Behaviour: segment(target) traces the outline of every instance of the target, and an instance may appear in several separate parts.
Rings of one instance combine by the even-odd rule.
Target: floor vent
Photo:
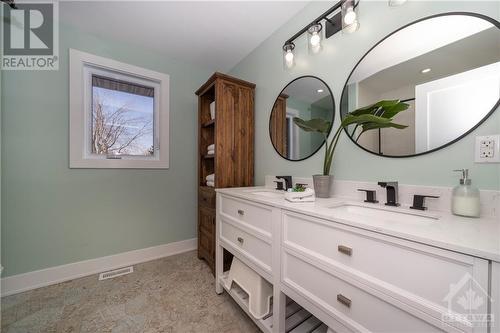
[[[129,267],[122,268],[106,272],[100,273],[99,275],[99,279],[97,280],[104,280],[120,276],[128,274],[133,273],[133,266],[129,266]]]

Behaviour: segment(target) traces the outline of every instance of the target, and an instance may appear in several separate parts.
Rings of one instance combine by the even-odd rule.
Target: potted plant
[[[374,104],[360,108],[347,114],[342,121],[339,127],[335,133],[330,143],[328,141],[328,134],[331,126],[331,122],[318,118],[309,120],[305,120],[295,117],[293,120],[298,127],[307,132],[317,132],[323,134],[325,145],[325,154],[323,168],[323,174],[319,175],[313,175],[313,180],[316,196],[326,198],[330,196],[331,188],[333,181],[333,177],[330,173],[331,166],[336,147],[343,129],[352,125],[353,129],[349,136],[357,142],[362,134],[370,130],[390,127],[400,129],[406,128],[408,126],[394,123],[393,118],[400,112],[408,109],[409,105],[398,100],[383,100]]]

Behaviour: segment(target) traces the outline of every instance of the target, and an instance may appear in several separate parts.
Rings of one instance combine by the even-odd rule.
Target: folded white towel
[[[210,144],[207,148],[207,150],[215,150],[215,145],[214,144]]]
[[[206,185],[210,187],[214,187],[215,185],[216,184],[212,181],[208,181],[207,180]]]
[[[215,119],[215,102],[211,102],[213,103],[210,103],[210,113],[211,119]]]
[[[209,150],[208,152],[207,150],[207,155],[214,155],[215,153],[215,151],[213,150]]]
[[[214,182],[215,176],[214,174],[209,174],[211,175],[206,176],[206,180],[209,181]]]

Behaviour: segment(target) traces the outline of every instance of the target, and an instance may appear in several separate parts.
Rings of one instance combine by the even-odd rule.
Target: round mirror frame
[[[366,52],[356,64],[350,73],[343,87],[340,102],[339,115],[342,120],[343,117],[341,107],[345,91],[350,78],[360,63],[365,59],[368,54],[380,44],[387,39],[398,32],[416,23],[430,19],[443,16],[456,15],[462,15],[471,16],[486,20],[495,26],[500,30],[500,22],[491,17],[477,13],[467,12],[448,12],[446,13],[442,13],[422,18],[405,25],[392,32],[379,41]],[[423,152],[410,155],[389,155],[379,154],[365,148],[356,142],[354,140],[349,134],[346,127],[344,129],[345,133],[354,144],[363,150],[379,157],[398,158],[406,158],[419,156],[434,152],[447,147],[459,141],[471,133],[489,118],[497,109],[500,105],[500,98],[490,111],[475,125],[467,131],[458,137],[439,147]]]
[[[280,92],[273,103],[269,117],[269,130],[268,130],[271,143],[276,153],[281,157],[286,160],[293,162],[297,162],[305,160],[313,156],[324,146],[325,142],[318,146],[319,147],[307,156],[300,159],[290,159],[280,154],[280,153],[276,148],[272,141],[271,128],[271,119],[274,106],[280,95],[282,95],[285,89],[297,80],[305,78],[313,78],[318,80],[322,82],[328,90],[329,93],[332,100],[332,104],[333,108],[332,113],[331,125],[327,135],[328,138],[332,130],[336,112],[335,101],[334,96],[330,88],[326,82],[320,78],[313,75],[304,75],[294,79],[287,84]]]

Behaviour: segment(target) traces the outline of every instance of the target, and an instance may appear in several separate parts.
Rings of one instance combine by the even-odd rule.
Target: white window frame
[[[69,67],[70,83],[70,168],[132,168],[169,169],[169,75],[83,52],[75,49],[70,49],[70,63]],[[102,155],[92,154],[90,150],[92,94],[92,74],[100,74],[106,77],[125,80],[129,82],[150,86],[154,88],[154,156],[121,156],[117,159]]]

